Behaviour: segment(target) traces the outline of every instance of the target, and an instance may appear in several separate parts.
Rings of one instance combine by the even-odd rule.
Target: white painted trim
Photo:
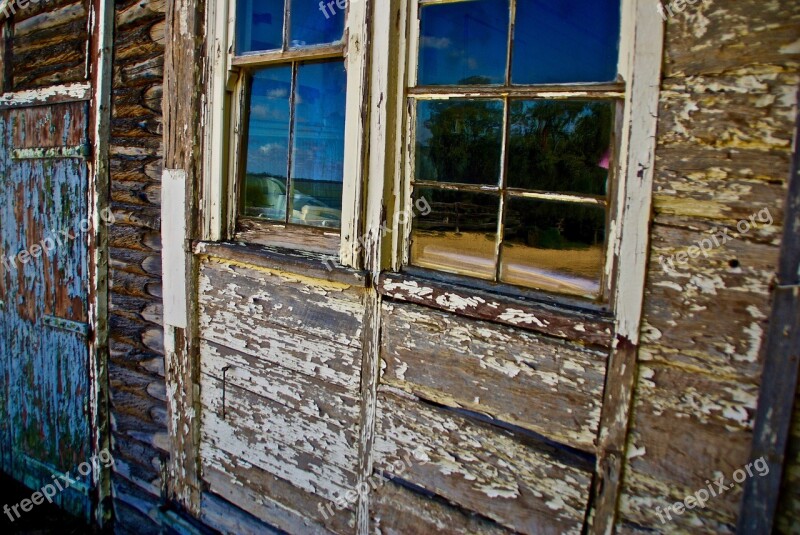
[[[369,32],[367,15],[369,6],[367,0],[349,1],[345,33],[347,40],[345,63],[347,74],[347,86],[345,116],[344,178],[342,204],[340,261],[342,265],[359,269],[362,265],[362,257],[360,248],[362,227],[362,207],[366,146],[366,124],[363,113],[371,99],[367,93]]]
[[[620,158],[621,163],[616,198],[616,222],[608,236],[616,261],[613,302],[616,313],[616,335],[628,339],[634,346],[638,345],[647,266],[655,157],[656,136],[664,34],[663,21],[651,0],[623,0],[623,20],[624,38],[620,49],[625,62],[620,65],[627,84]]]
[[[186,217],[186,172],[182,170],[164,168],[162,178],[161,232],[162,238],[162,283],[165,290],[163,298],[163,318],[164,326],[186,329],[188,325],[187,292],[188,278],[186,258],[187,254],[186,247],[187,226]]]
[[[44,88],[3,93],[0,97],[0,108],[23,107],[27,107],[52,104],[59,102],[82,101],[91,99],[93,94],[91,83],[76,83],[72,84],[51,86]]]
[[[206,60],[208,64],[209,80],[205,94],[205,121],[203,161],[202,233],[203,239],[209,241],[221,241],[224,235],[224,222],[225,188],[227,172],[227,159],[224,149],[226,145],[225,139],[226,95],[228,71],[228,18],[229,2],[224,0],[208,3],[206,27],[208,28],[207,38],[209,54]]]

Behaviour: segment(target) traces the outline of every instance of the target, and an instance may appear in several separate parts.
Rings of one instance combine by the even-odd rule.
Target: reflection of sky
[[[282,49],[284,8],[285,0],[239,0],[237,7],[237,53]],[[333,43],[342,40],[344,25],[344,15],[325,18],[319,7],[319,0],[292,0],[291,4],[289,45],[292,47]]]
[[[616,78],[620,27],[620,0],[517,0],[512,73],[514,84],[592,82],[612,81]],[[507,49],[509,0],[469,0],[462,2],[423,6],[421,10],[421,30],[419,60],[419,85],[457,84],[469,78],[482,77],[481,83],[502,84],[504,80]]]
[[[298,66],[295,118],[295,139],[293,155],[292,176],[299,179],[342,182],[344,155],[344,122],[346,75],[342,61],[332,61]],[[282,66],[258,70],[254,76],[252,88],[247,156],[247,173],[264,173],[285,177],[288,164],[289,123],[290,119],[291,66]]]
[[[612,81],[616,78],[621,15],[620,0],[560,0],[556,2],[541,0],[524,0],[517,3],[514,58],[512,73],[514,83],[524,84],[543,83],[599,82]]]
[[[488,78],[490,83],[499,84],[504,82],[507,44],[509,9],[509,0],[476,0],[464,2],[425,6],[421,8],[421,25],[419,75],[419,85],[456,84],[467,78],[478,76]]]

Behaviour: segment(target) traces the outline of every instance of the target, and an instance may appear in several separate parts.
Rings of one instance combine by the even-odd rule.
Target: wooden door
[[[0,191],[0,244],[2,279],[0,318],[3,328],[0,339],[3,414],[2,427],[2,469],[35,490],[52,481],[55,474],[68,474],[76,480],[79,465],[88,460],[91,452],[88,402],[89,390],[87,247],[89,228],[87,203],[88,171],[87,160],[87,103],[75,103],[15,109],[0,112],[0,175],[3,179]],[[53,499],[65,509],[89,519],[91,477],[85,477]]]

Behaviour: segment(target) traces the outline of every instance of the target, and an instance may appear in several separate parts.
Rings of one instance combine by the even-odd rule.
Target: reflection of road
[[[604,257],[602,245],[597,245],[586,249],[572,250],[541,249],[516,244],[504,247],[501,277],[503,282],[541,289],[547,291],[594,297],[599,293],[599,283]],[[480,233],[427,232],[417,231],[413,235],[412,254],[413,263],[418,266],[487,279],[494,279],[494,253],[495,243],[492,235]]]

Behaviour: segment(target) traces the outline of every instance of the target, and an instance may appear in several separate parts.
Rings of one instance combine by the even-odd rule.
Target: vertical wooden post
[[[649,238],[655,158],[655,148],[664,30],[663,21],[650,0],[625,0],[623,4],[622,33],[623,39],[619,70],[627,81],[624,126],[621,139],[622,163],[616,203],[617,223],[609,238],[610,250],[615,256],[615,273],[613,301],[615,309],[615,341],[607,372],[598,444],[597,473],[593,495],[593,506],[590,532],[594,534],[614,533],[626,455],[626,446],[637,374],[637,359],[649,247]]]
[[[90,54],[88,58],[92,90],[89,124],[93,153],[88,191],[88,207],[93,231],[90,235],[88,244],[89,288],[88,318],[93,334],[89,350],[90,368],[90,420],[93,424],[93,446],[95,453],[111,449],[110,428],[108,362],[109,358],[109,303],[108,292],[109,270],[108,227],[110,208],[110,193],[109,154],[112,76],[112,58],[114,15],[114,3],[110,0],[93,0],[91,5],[90,28]],[[95,518],[99,525],[105,526],[112,518],[111,491],[111,467],[105,466],[94,474],[97,499]]]
[[[199,515],[200,502],[199,427],[199,366],[196,339],[197,327],[196,298],[196,270],[190,244],[192,238],[199,235],[199,218],[195,184],[202,180],[201,160],[202,118],[201,93],[204,86],[202,76],[205,48],[204,36],[205,4],[203,0],[168,0],[166,9],[163,117],[164,133],[164,164],[162,210],[162,249],[164,284],[164,330],[170,443],[169,479],[167,486],[168,497],[194,515]]]

